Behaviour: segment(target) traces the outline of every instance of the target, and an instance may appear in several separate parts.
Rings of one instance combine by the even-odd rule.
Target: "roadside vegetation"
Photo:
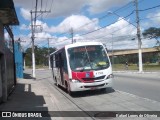
[[[138,65],[136,64],[128,64],[128,66],[127,68],[125,64],[114,64],[112,65],[113,71],[138,71]],[[147,64],[143,64],[143,70],[146,71],[160,71],[160,65],[156,63],[145,63]]]
[[[35,46],[35,58],[36,66],[37,70],[39,68],[46,68],[48,65],[48,58],[49,54],[55,51],[56,49],[55,48],[51,48],[50,46],[49,50],[47,47],[41,47]],[[32,68],[32,49],[30,48],[29,47],[26,51],[25,57],[26,65],[28,68]]]

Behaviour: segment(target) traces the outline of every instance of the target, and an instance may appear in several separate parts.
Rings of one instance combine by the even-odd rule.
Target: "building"
[[[19,25],[19,23],[15,10],[13,0],[0,0],[0,102],[4,102],[7,101],[7,98],[10,93],[15,85],[16,85],[16,78],[15,67],[14,50],[13,52],[14,46],[14,36],[11,29],[10,30],[10,25]],[[12,49],[7,48],[6,43],[5,45],[6,41],[4,39],[4,28],[5,28],[9,35],[12,41]]]

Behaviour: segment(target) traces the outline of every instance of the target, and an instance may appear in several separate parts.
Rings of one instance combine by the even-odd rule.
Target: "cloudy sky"
[[[50,46],[53,47],[59,48],[65,45],[71,43],[71,34],[73,30],[73,37],[74,41],[78,42],[93,41],[99,41],[105,44],[108,49],[118,49],[137,48],[137,39],[133,40],[136,36],[136,21],[135,4],[134,0],[38,0],[38,11],[43,11],[44,13],[37,12],[37,15],[35,39],[35,45],[38,45],[42,47],[47,47],[47,38],[49,38]],[[13,31],[15,35],[15,39],[19,38],[23,41],[27,41],[22,43],[24,49],[31,47],[31,17],[30,10],[35,11],[36,0],[13,0],[16,10],[17,14],[20,24],[19,26],[14,26]],[[150,27],[156,27],[160,25],[160,7],[157,6],[160,5],[160,0],[138,0],[139,8],[139,16],[140,20],[141,32]],[[142,47],[145,48],[154,46],[157,40],[144,39],[142,35]],[[33,19],[35,15],[33,12]],[[5,36],[7,37],[7,33]]]

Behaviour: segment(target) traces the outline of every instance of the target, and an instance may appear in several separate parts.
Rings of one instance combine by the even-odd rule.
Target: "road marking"
[[[160,102],[147,98],[138,96],[139,95],[136,95],[122,91],[118,90],[114,90],[123,94],[126,94],[133,97],[146,100],[147,101],[154,103],[159,103],[160,105]]]

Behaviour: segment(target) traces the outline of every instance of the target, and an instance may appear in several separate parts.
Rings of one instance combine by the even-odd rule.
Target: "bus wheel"
[[[72,91],[70,91],[70,87],[69,83],[66,82],[66,89],[68,94],[72,96]]]
[[[57,80],[55,76],[55,85],[58,86]]]

